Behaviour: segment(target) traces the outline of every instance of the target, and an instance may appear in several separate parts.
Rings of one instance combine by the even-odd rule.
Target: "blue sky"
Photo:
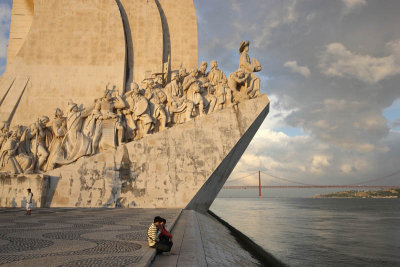
[[[237,68],[239,56],[236,51],[241,40],[250,40],[250,56],[258,59],[264,67],[259,74],[263,90],[271,99],[271,110],[269,115],[234,171],[231,178],[255,171],[261,166],[273,174],[309,183],[327,184],[350,183],[385,175],[399,169],[400,155],[400,41],[400,15],[400,0],[334,0],[330,1],[310,0],[195,0],[198,21],[199,43],[199,61],[217,59],[221,68],[228,74]],[[11,10],[11,0],[0,0],[0,73],[4,72]],[[399,183],[400,177],[392,177],[387,183]],[[256,177],[249,177],[245,182],[249,184],[256,183]]]

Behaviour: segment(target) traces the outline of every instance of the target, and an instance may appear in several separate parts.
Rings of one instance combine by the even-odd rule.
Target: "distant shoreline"
[[[367,191],[355,191],[355,190],[336,192],[335,193],[323,194],[316,195],[312,198],[364,198],[385,199],[393,199],[400,198],[400,190],[398,189],[386,189],[388,190]]]

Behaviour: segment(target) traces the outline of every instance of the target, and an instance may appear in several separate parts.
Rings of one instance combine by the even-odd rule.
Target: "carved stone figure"
[[[130,134],[132,140],[138,137],[138,133],[139,127],[138,123],[142,123],[143,133],[144,136],[148,135],[154,127],[154,123],[150,113],[150,109],[148,101],[144,95],[143,90],[140,90],[137,83],[133,82],[130,87],[131,90],[126,93],[126,96],[130,96],[129,105],[129,109],[124,111],[124,113],[127,117],[127,123],[130,129]]]
[[[164,104],[167,102],[167,97],[161,87],[160,81],[154,85],[153,79],[148,79],[143,81],[143,86],[145,89],[145,96],[149,101],[150,109],[150,113],[155,120],[157,121],[155,125],[155,130],[160,130],[158,131],[164,130],[167,126],[168,121],[169,123],[169,114]]]
[[[247,99],[249,99],[247,92],[246,82],[249,76],[249,74],[244,72],[242,69],[238,69],[238,70],[230,74],[228,78],[228,85],[232,92],[234,100],[235,103],[241,102]]]
[[[35,168],[42,170],[45,163],[49,155],[48,147],[49,147],[53,137],[51,130],[47,127],[47,123],[51,120],[46,116],[43,116],[36,121],[38,122],[33,123],[29,128],[29,135],[31,147],[30,150],[34,157],[36,165]]]
[[[29,133],[28,135],[29,130],[24,128],[23,126],[18,125],[13,127],[11,135],[5,143],[1,150],[0,159],[0,164],[1,170],[6,172],[10,172],[14,174],[33,173],[34,171],[34,161],[33,156],[30,152]]]
[[[127,107],[125,102],[121,96],[117,95],[113,98],[111,89],[106,88],[104,95],[102,98],[96,100],[94,108],[87,120],[85,129],[88,136],[92,138],[92,145],[93,153],[97,153],[97,151],[102,151],[110,147],[114,147],[123,143],[125,126],[125,123],[122,117],[118,114],[118,110],[121,110]]]
[[[206,74],[207,66],[207,62],[202,61],[199,67],[197,78],[199,82],[199,85],[202,89],[202,94],[204,98],[208,101],[208,112],[206,113],[211,113],[214,111],[217,100],[218,99],[214,96],[215,88],[210,84]]]
[[[247,52],[249,51],[249,41],[242,41],[239,48],[240,59],[239,62],[239,68],[243,70],[248,73],[249,73],[249,76],[246,82],[247,92],[247,93],[251,99],[260,95],[260,80],[258,76],[253,73],[261,71],[262,67],[258,61],[258,60],[254,58],[251,61]]]
[[[219,84],[224,80],[226,79],[226,77],[223,71],[219,69],[218,68],[218,64],[216,60],[212,60],[210,63],[211,70],[210,71],[207,75],[207,79],[209,80],[210,84],[214,86],[215,87]]]
[[[225,77],[224,79],[220,80],[216,86],[216,89],[215,94],[217,98],[217,108],[220,110],[231,105],[232,105],[232,91],[229,87],[228,85],[228,81]]]
[[[61,146],[64,152],[64,156],[63,160],[58,161],[54,162],[59,165],[64,165],[69,164],[84,156],[92,155],[92,144],[91,139],[82,132],[83,125],[84,119],[88,117],[91,113],[91,110],[79,110],[78,105],[70,100],[68,104],[69,109],[68,110],[66,121],[67,131],[62,141]]]
[[[187,91],[190,85],[191,78],[187,79],[186,78],[188,77],[188,73],[186,72],[186,68],[181,67],[178,72],[178,83],[181,88],[182,88],[184,97],[187,98]]]
[[[200,87],[198,82],[196,78],[197,76],[197,70],[198,69],[194,68],[192,70],[191,68],[189,75],[184,78],[183,85],[184,85],[183,90],[188,92],[187,93],[187,99],[192,101],[199,112],[199,115],[202,116],[205,114],[205,109],[208,105],[209,104],[207,100],[203,97],[203,88]]]
[[[53,169],[57,166],[56,162],[63,161],[64,153],[62,146],[62,142],[66,133],[67,133],[67,128],[66,119],[63,115],[63,111],[57,107],[51,126],[53,138],[51,143],[48,149],[50,154],[49,154],[45,168],[45,170],[49,170]]]
[[[164,75],[159,73],[155,75],[154,82],[154,86],[152,87],[157,88],[162,90],[164,87],[164,80],[162,76],[162,75]]]
[[[199,68],[193,68],[187,73],[185,68],[181,65],[178,71],[170,72],[169,67],[165,73],[154,73],[151,77],[143,80],[141,89],[135,82],[131,83],[127,92],[122,96],[114,89],[106,88],[104,95],[94,101],[93,106],[87,109],[80,109],[77,104],[69,100],[66,118],[60,109],[56,109],[52,123],[48,128],[49,118],[45,116],[40,117],[37,121],[28,127],[22,126],[14,127],[11,132],[9,122],[3,121],[0,125],[0,171],[7,171],[15,173],[28,173],[51,170],[57,167],[71,163],[84,156],[88,156],[101,152],[107,148],[114,147],[129,141],[137,140],[151,133],[161,131],[176,124],[184,123],[197,115],[201,116],[260,95],[260,80],[254,73],[260,71],[262,67],[256,59],[251,60],[247,53],[249,49],[249,41],[243,41],[239,48],[240,58],[238,70],[230,74],[227,80],[223,71],[218,68],[218,63],[215,59],[210,62],[211,70],[207,73],[207,62],[201,62]],[[171,77],[171,81],[164,87],[164,77]],[[146,72],[147,77],[152,72]]]
[[[192,101],[185,99],[182,88],[178,82],[178,74],[174,72],[171,76],[171,82],[165,86],[165,92],[167,96],[167,102],[168,100],[167,108],[171,116],[171,121],[173,124],[178,123],[182,123],[191,119],[192,115],[192,111],[194,110],[194,105]]]
[[[8,122],[7,121],[3,121],[0,126],[0,150],[1,148],[10,136],[11,134],[9,130],[9,126],[10,126]]]

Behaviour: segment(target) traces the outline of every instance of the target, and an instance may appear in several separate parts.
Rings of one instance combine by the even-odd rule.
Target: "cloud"
[[[391,124],[391,128],[400,128],[400,118],[398,118],[394,120]]]
[[[329,159],[329,157],[325,155],[314,155],[312,160],[311,165],[310,171],[313,173],[319,174],[320,175],[324,174],[324,168],[330,166]]]
[[[389,133],[389,129],[387,125],[386,120],[380,112],[374,107],[369,104],[355,100],[351,101],[344,99],[327,98],[320,103],[316,103],[297,111],[293,112],[287,116],[286,122],[297,127],[301,127],[307,132],[311,133],[320,140],[347,150],[352,150],[365,153],[379,150],[383,151],[388,149],[379,142],[383,138]]]
[[[340,77],[355,78],[365,83],[376,83],[382,80],[400,73],[400,40],[390,42],[386,46],[392,51],[391,55],[384,57],[375,57],[368,55],[363,55],[352,52],[346,48],[342,43],[332,43],[326,46],[320,57],[320,61],[319,65],[322,73],[331,77]]]
[[[320,5],[317,0],[218,0],[195,0],[198,21],[199,41],[199,61],[216,59],[227,75],[237,69],[239,57],[237,50],[240,40],[250,40],[251,45],[249,55],[258,59],[263,66],[263,71],[257,74],[261,79],[262,92],[267,93],[271,101],[270,113],[235,169],[231,177],[255,172],[260,166],[265,172],[306,183],[319,184],[345,184],[376,177],[397,170],[400,157],[400,132],[388,129],[397,123],[388,122],[381,112],[399,98],[400,71],[400,37],[399,18],[400,0],[385,0],[385,6],[376,1],[337,1],[327,1]],[[302,135],[291,137],[284,127],[294,127],[302,130]],[[287,75],[289,70],[309,78],[300,80],[296,75]],[[246,178],[247,183],[257,183],[257,175]],[[10,15],[10,11],[2,13],[0,4],[0,21]],[[5,39],[1,40],[2,33],[9,30],[0,27],[0,46]],[[347,13],[358,11],[352,16],[343,16],[343,10]],[[267,183],[277,183],[271,177]],[[3,10],[10,10],[11,4]],[[7,50],[1,49],[4,56]],[[308,73],[317,68],[321,70]]]
[[[285,62],[284,66],[289,68],[292,72],[298,73],[304,76],[305,77],[309,77],[310,73],[310,71],[308,67],[306,66],[302,66],[298,65],[297,61],[289,61]]]
[[[354,10],[355,9],[359,7],[361,7],[367,5],[367,1],[365,0],[342,0],[342,1],[345,6],[345,14],[347,14]]]
[[[394,99],[400,98],[400,75],[398,75],[400,54],[400,27],[400,18],[397,11],[400,7],[400,0],[387,0],[384,5],[374,1],[327,1],[318,6],[318,0],[269,0],[227,1],[195,0],[197,13],[201,14],[202,20],[199,24],[199,58],[219,59],[221,68],[228,73],[237,69],[238,60],[237,47],[241,40],[250,40],[250,56],[258,59],[263,66],[263,71],[257,74],[261,79],[262,92],[267,93],[271,100],[270,113],[231,176],[255,172],[261,166],[266,171],[281,177],[294,178],[306,183],[345,184],[393,171],[400,157],[400,133],[391,127],[393,123],[387,121],[381,112],[394,103]],[[305,68],[311,71],[307,79],[301,79],[296,75],[288,75],[288,71],[305,76],[308,72]],[[300,135],[292,135],[288,129],[299,129]],[[245,178],[256,184],[258,177]]]

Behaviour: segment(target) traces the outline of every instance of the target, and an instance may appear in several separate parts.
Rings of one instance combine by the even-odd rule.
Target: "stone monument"
[[[260,63],[248,55],[250,45],[249,41],[242,41],[239,46],[240,62],[236,71],[227,76],[219,67],[216,60],[211,61],[209,72],[207,61],[197,65],[197,24],[193,0],[14,0],[11,23],[7,68],[0,81],[0,181],[2,185],[0,193],[0,205],[11,207],[20,201],[20,188],[34,185],[42,207],[129,207],[148,208],[171,207],[192,209],[202,212],[207,211],[269,111],[269,99],[260,92],[260,78],[254,73],[262,70]]]

